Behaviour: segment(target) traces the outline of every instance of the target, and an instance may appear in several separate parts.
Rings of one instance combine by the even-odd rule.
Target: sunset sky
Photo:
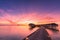
[[[8,22],[5,21],[10,20],[16,22],[16,21],[19,22],[23,22],[21,23],[26,22],[34,22],[32,21],[40,23],[41,21],[43,23],[49,21],[47,22],[53,21],[59,23],[60,18],[59,14],[60,16],[60,2],[55,0],[54,1],[52,0],[48,1],[50,0],[39,0],[41,1],[37,0],[38,1],[34,0],[7,0],[9,1],[5,0],[0,0],[0,6],[1,4],[0,9],[0,20],[2,24],[3,23],[5,22],[8,23]],[[1,21],[2,20],[4,20],[4,22]]]
[[[60,25],[60,1],[58,0],[0,0],[0,24],[29,24],[30,23],[41,24],[54,22]],[[18,33],[19,31],[21,29],[22,32],[23,29],[25,29],[24,33],[23,31],[22,33],[20,32],[22,34],[23,33],[24,34],[25,31],[26,34],[29,32],[27,31],[28,29],[27,28],[29,27],[22,27],[22,30],[21,27],[20,28],[20,29],[19,30],[18,27],[17,27],[14,29],[13,27],[12,27],[15,32],[16,33],[15,29],[17,30]],[[3,28],[7,28],[9,27],[5,27]],[[2,30],[1,32],[3,32]],[[13,21],[13,22],[12,23],[12,21]],[[60,27],[59,28],[60,30]],[[12,32],[13,34],[13,31]]]

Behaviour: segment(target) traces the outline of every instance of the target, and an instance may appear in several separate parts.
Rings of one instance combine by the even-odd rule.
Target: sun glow
[[[20,33],[18,34],[25,36],[23,35],[28,35],[37,29],[31,30],[33,31],[29,30],[29,26],[28,25],[29,23],[38,24],[44,24],[51,23],[53,18],[48,17],[50,18],[43,17],[43,15],[41,14],[33,13],[29,13],[27,14],[22,14],[16,15],[4,14],[4,16],[0,17],[0,24],[1,24],[5,25],[3,24],[11,25],[20,25],[18,26],[13,26],[9,27],[11,26],[7,27],[2,27],[2,29],[8,29],[6,30],[7,32],[8,33],[4,32],[7,34],[9,33],[11,34],[15,34],[18,33],[16,34]],[[55,19],[54,18],[53,22],[57,21],[56,22],[58,21],[59,23],[60,21],[59,21]],[[5,30],[2,32],[1,30],[2,34]],[[11,30],[12,30],[12,31],[11,32]],[[50,33],[51,33],[51,32],[50,31]]]
[[[21,15],[10,15],[10,14],[5,14],[2,18],[0,18],[0,23],[4,23],[4,24],[6,23],[9,24],[10,23],[10,24],[29,24],[29,23],[34,23],[34,24],[45,24],[45,23],[56,22],[54,21],[55,19],[53,20],[54,19],[49,17],[49,18],[46,17],[46,18],[42,16],[37,14],[37,13],[33,13],[31,14],[29,13],[29,14],[21,14]],[[3,21],[2,20],[3,20]],[[53,21],[52,21],[53,20]]]

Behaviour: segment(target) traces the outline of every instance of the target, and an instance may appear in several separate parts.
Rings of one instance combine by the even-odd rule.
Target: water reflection
[[[33,32],[39,28],[35,28],[35,29],[31,31],[31,29],[30,31],[28,26],[0,26],[0,40],[21,40]],[[52,39],[56,40],[58,37],[58,40],[60,40],[59,36],[60,38],[60,32],[56,34],[53,34],[51,35]],[[50,31],[50,33],[51,33],[51,32]]]
[[[5,40],[6,39],[7,40],[11,38],[11,40],[14,38],[19,38],[17,36],[21,37],[18,39],[22,39],[31,33],[35,31],[34,30],[36,30],[36,27],[35,29],[31,31],[30,31],[28,26],[0,26],[0,40]]]

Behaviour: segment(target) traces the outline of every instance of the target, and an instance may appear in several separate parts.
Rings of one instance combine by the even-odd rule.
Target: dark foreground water
[[[22,40],[22,37],[18,36],[7,36],[3,37],[0,37],[0,40]]]

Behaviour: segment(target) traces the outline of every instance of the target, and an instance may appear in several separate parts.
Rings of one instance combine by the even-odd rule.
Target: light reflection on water
[[[0,26],[0,37],[13,36],[19,36],[20,38],[24,38],[33,32],[39,28],[35,28],[35,29],[31,31],[31,29],[30,31],[28,26]],[[60,37],[60,33],[59,35],[60,32],[56,34],[54,34],[52,35],[53,39],[55,35],[55,37]]]
[[[22,32],[26,32],[27,34],[28,30],[28,29],[24,27],[16,26],[0,26],[0,34],[5,35],[6,35],[10,34],[8,35],[12,34],[10,35],[15,34],[19,34],[23,35],[24,33]]]
[[[18,35],[24,38],[25,37],[35,31],[37,28],[35,28],[35,29],[31,31],[31,29],[30,31],[28,26],[0,26],[0,35],[3,36],[16,35]]]

